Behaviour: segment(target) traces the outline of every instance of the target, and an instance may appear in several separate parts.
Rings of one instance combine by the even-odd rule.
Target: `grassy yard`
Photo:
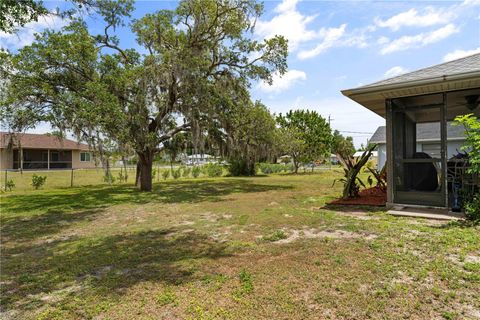
[[[480,228],[424,220],[392,217],[375,208],[343,208],[325,206],[325,202],[340,194],[340,185],[332,186],[332,181],[338,173],[332,171],[315,174],[287,175],[249,178],[187,179],[155,183],[153,194],[141,193],[129,185],[99,186],[37,190],[18,190],[1,195],[1,319],[341,319],[480,319]]]

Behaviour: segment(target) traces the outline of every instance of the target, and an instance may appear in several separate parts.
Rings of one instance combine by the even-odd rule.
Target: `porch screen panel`
[[[445,202],[442,162],[443,153],[433,155],[422,150],[422,140],[427,138],[441,145],[441,136],[442,128],[441,124],[443,103],[443,95],[430,95],[395,99],[392,114],[393,135],[392,139],[394,164],[393,173],[394,180],[393,189],[393,199],[395,203],[436,206],[444,206]]]

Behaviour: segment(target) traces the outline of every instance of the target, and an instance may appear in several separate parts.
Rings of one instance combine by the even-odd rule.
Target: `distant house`
[[[416,130],[416,151],[426,153],[433,158],[440,158],[441,154],[440,127],[437,123],[418,123]],[[449,159],[461,152],[461,147],[465,141],[464,129],[463,126],[454,126],[451,122],[447,122],[447,159]],[[387,150],[386,137],[386,126],[379,126],[368,142],[378,144],[378,161],[377,165],[379,170],[384,166],[387,160],[386,157]]]
[[[46,134],[17,134],[13,136],[5,132],[0,132],[0,170],[11,169],[36,170],[92,168],[96,166],[95,162],[93,158],[93,154],[88,145],[67,139],[61,139],[55,136]]]
[[[193,155],[189,155],[184,158],[183,162],[188,165],[201,165],[214,162],[217,162],[218,158],[214,156],[207,154],[191,154]]]

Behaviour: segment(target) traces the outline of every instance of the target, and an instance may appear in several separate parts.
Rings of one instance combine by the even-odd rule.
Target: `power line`
[[[339,130],[339,132],[347,133],[362,134],[368,134],[370,135],[374,133],[370,132],[363,132],[349,131],[345,131]]]

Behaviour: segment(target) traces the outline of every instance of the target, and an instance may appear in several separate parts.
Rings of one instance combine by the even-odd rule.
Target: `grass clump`
[[[286,233],[282,230],[281,231],[280,229],[275,231],[271,234],[263,237],[262,239],[269,242],[273,242],[285,239],[288,237]]]
[[[169,288],[166,289],[158,295],[156,300],[158,304],[162,306],[169,305],[177,305],[177,298],[174,292]]]

